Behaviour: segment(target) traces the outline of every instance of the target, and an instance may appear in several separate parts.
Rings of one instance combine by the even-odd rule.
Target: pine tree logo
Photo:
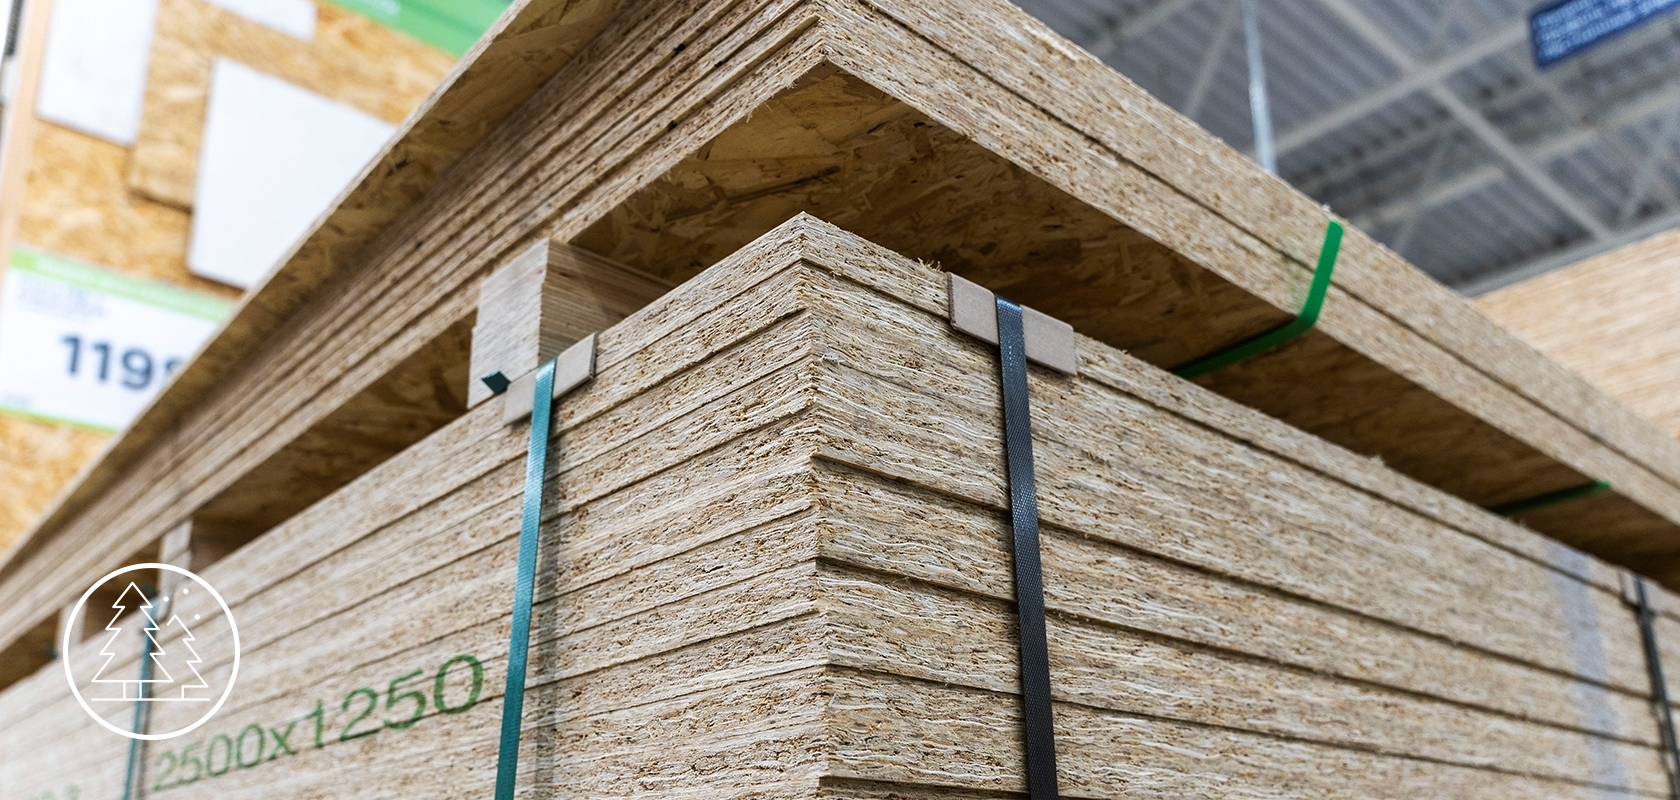
[[[72,692],[85,711],[107,729],[132,739],[161,740],[188,733],[210,719],[229,699],[239,670],[239,638],[230,608],[220,594],[200,577],[172,564],[152,563],[125,567],[106,576],[83,593],[64,626],[61,661]],[[126,703],[135,709],[127,729],[112,723],[112,706]],[[174,730],[158,731],[150,709],[157,709],[157,721]],[[150,585],[161,584],[163,591],[151,594]]]
[[[129,702],[152,699],[146,690],[149,684],[170,683],[172,679],[159,660],[161,653],[157,640],[158,626],[153,616],[153,604],[136,583],[130,582],[112,605],[114,613],[105,630],[110,634],[100,652],[106,659],[91,681],[96,684],[116,684],[120,687],[118,696],[96,696],[90,699],[95,702]],[[121,624],[129,606],[137,604],[140,618],[134,621],[140,625],[145,639],[143,650],[151,660],[136,675],[118,676],[113,674],[112,663],[116,657],[117,642],[125,635],[126,625]]]
[[[168,687],[172,694],[165,696],[163,692],[159,692],[158,700],[174,700],[194,702],[207,702],[211,699],[206,692],[211,688],[199,672],[198,665],[204,663],[192,645],[195,640],[191,630],[179,615],[171,615],[167,628],[180,630],[180,636],[175,639],[171,652],[177,654],[175,676],[172,687]]]

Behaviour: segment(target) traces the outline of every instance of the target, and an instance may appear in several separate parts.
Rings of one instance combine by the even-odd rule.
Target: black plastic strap
[[[1055,746],[1042,575],[1023,318],[1020,306],[998,297],[996,302],[1010,509],[1013,535],[1015,584],[1019,621],[1020,670],[1023,699],[1029,800],[1053,800],[1058,797]]]
[[[1655,612],[1649,601],[1644,578],[1634,575],[1635,601],[1653,696],[1658,708],[1660,728],[1669,761],[1667,772],[1669,776],[1671,795],[1680,799],[1680,743],[1676,737],[1670,700],[1661,664],[1654,623]]]

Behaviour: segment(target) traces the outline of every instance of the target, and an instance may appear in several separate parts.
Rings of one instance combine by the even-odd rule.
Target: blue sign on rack
[[[1530,17],[1530,32],[1537,66],[1543,68],[1568,58],[1680,6],[1680,0],[1564,0],[1534,11]]]

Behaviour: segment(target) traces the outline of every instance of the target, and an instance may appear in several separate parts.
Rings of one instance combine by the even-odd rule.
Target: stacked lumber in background
[[[928,797],[1023,790],[1013,598],[995,350],[946,323],[946,275],[825,224],[800,216],[600,335],[596,378],[562,400],[556,413],[521,760],[521,791],[595,797]],[[1634,614],[1620,601],[1616,570],[1084,337],[1077,378],[1034,369],[1031,382],[1062,792],[1067,796],[1649,797],[1666,787]],[[149,747],[149,782],[173,797],[484,797],[493,778],[527,428],[504,425],[494,399],[202,573],[232,602],[246,645],[235,699],[201,732]],[[81,713],[56,670],[46,670],[2,695],[0,789],[26,796],[74,785],[83,797],[119,795],[127,748]],[[403,703],[357,723],[358,691],[419,671],[427,688],[438,666],[463,653],[483,660],[482,695],[453,714],[430,708],[411,726]],[[191,779],[164,754],[209,751],[214,772]],[[445,680],[445,704],[464,706],[471,674],[459,666]],[[258,754],[257,743],[292,725],[288,752]],[[1665,654],[1680,656],[1680,620],[1664,613]],[[321,747],[311,713],[323,704]],[[178,611],[213,610],[186,597]],[[96,657],[91,641],[70,658]]]
[[[107,796],[122,778],[118,748],[69,700],[60,662],[42,650],[65,608],[106,572],[186,538],[185,558],[231,600],[248,644],[235,700],[198,735],[148,751],[148,767],[194,742],[289,726],[294,750],[164,791],[185,796],[482,796],[492,782],[527,429],[469,387],[479,342],[553,347],[588,334],[512,318],[522,335],[492,334],[502,269],[578,247],[668,293],[597,335],[594,380],[561,399],[556,416],[522,758],[524,786],[575,796],[995,797],[1022,789],[995,351],[946,325],[946,270],[1070,323],[1079,332],[1077,377],[1034,372],[1032,390],[1063,789],[1069,796],[1660,797],[1665,785],[1637,624],[1619,596],[1623,566],[1680,586],[1680,445],[1356,231],[1349,231],[1319,329],[1287,347],[1190,384],[1167,370],[1287,320],[1299,309],[1328,219],[1326,212],[1010,6],[985,0],[692,0],[634,3],[519,2],[276,273],[0,567],[0,663],[22,678],[0,691],[0,718],[28,720],[0,733],[0,791],[53,792],[72,774]],[[362,699],[454,663],[437,690],[456,709],[409,722],[386,704],[358,721]],[[1485,509],[1596,480],[1614,489],[1509,520]],[[1675,596],[1659,590],[1661,653],[1680,656]],[[467,654],[485,669],[476,703],[462,682]]]
[[[135,142],[124,146],[34,116],[33,98],[51,3],[32,2],[32,32],[41,40],[23,46],[32,63],[20,73],[21,94],[6,139],[7,174],[0,179],[0,255],[20,244],[117,271],[165,281],[221,297],[239,297],[238,290],[189,272],[187,261],[197,172],[214,60],[223,56],[394,124],[404,118],[436,87],[455,61],[448,54],[328,2],[318,2],[315,36],[301,41],[204,0],[160,0],[148,66],[143,111]],[[5,549],[33,525],[82,468],[93,462],[110,438],[109,433],[0,414],[0,550]]]
[[[1672,435],[1680,437],[1680,231],[1670,231],[1477,298],[1475,307],[1549,357],[1574,371]]]

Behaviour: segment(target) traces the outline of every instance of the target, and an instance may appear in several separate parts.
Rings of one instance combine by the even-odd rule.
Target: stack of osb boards
[[[941,272],[802,215],[599,335],[596,378],[562,400],[556,413],[521,760],[522,792],[583,797],[1004,797],[1023,789],[1012,584],[995,348],[950,329]],[[1062,793],[1071,797],[1661,797],[1665,788],[1635,617],[1620,601],[1615,570],[1091,340],[1079,338],[1077,377],[1033,369],[1031,388]],[[505,425],[493,399],[203,572],[234,606],[246,645],[235,698],[204,730],[149,747],[147,782],[156,793],[185,797],[486,797],[494,768],[527,428]],[[119,795],[127,743],[95,728],[50,668],[4,694],[4,789],[25,794],[74,784],[84,797]],[[446,672],[442,704],[405,729],[407,705],[358,721],[359,691],[420,670],[424,689],[441,667],[466,654],[484,666],[477,692],[466,659]],[[1664,617],[1665,654],[1680,658],[1680,625]],[[70,657],[97,658],[92,639]],[[136,668],[131,648],[115,670]]]
[[[1673,436],[1680,436],[1680,231],[1670,231],[1479,297],[1475,307],[1550,357],[1566,365]]]
[[[204,735],[147,754],[169,793],[197,796],[459,796],[487,791],[493,768],[527,427],[502,424],[504,398],[472,403],[467,353],[486,276],[554,239],[679,286],[599,335],[595,379],[559,401],[521,777],[528,792],[585,796],[997,796],[1023,788],[995,352],[947,326],[945,269],[1074,324],[1080,374],[1032,376],[1062,790],[1070,796],[1661,796],[1665,786],[1637,627],[1605,557],[1672,580],[1680,496],[1680,444],[1520,342],[1359,233],[1350,230],[1318,331],[1280,350],[1189,384],[1163,371],[1286,321],[1299,307],[1327,220],[1323,211],[1009,6],[981,1],[517,3],[361,181],[53,513],[0,566],[0,603],[18,610],[0,642],[12,664],[42,656],[26,645],[94,580],[174,531],[190,531],[192,563],[231,600],[248,644],[236,696]],[[0,693],[8,728],[0,790],[40,793],[81,775],[107,795],[120,782],[125,742],[94,738],[52,663]],[[359,691],[469,654],[484,668],[473,704],[463,660],[444,676],[448,712],[358,738]],[[290,751],[186,783],[166,771],[170,752],[294,723]],[[1482,510],[1597,480],[1614,489],[1525,517],[1590,555]],[[1680,632],[1661,591],[1663,653]]]

